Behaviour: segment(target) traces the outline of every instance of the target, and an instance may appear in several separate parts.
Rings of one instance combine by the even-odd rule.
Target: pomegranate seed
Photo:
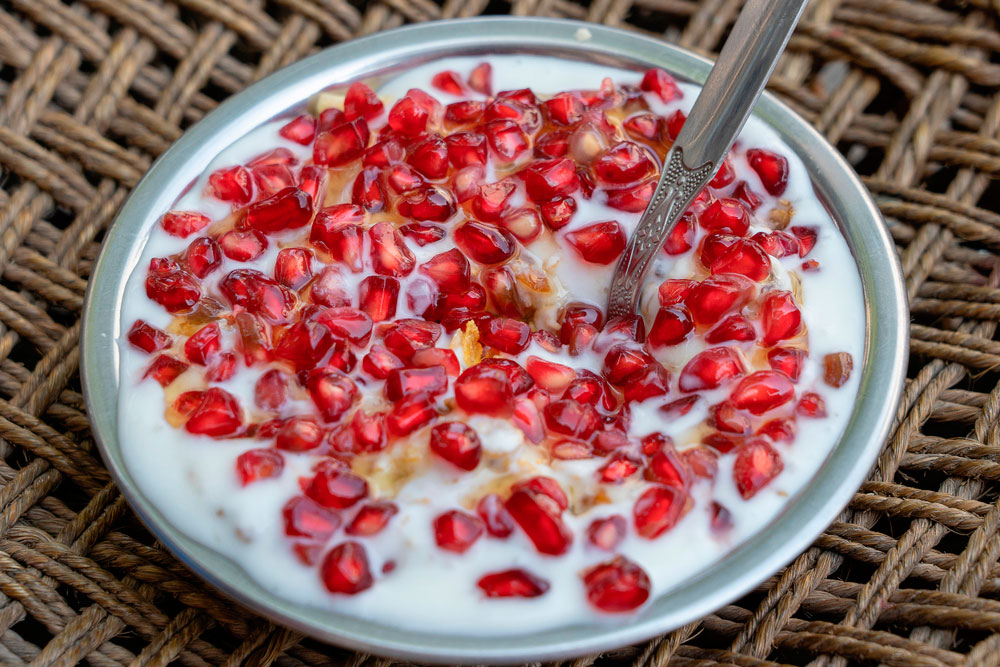
[[[798,240],[794,235],[781,231],[776,230],[766,234],[762,232],[753,235],[752,240],[758,244],[766,253],[774,257],[779,258],[791,255],[796,255],[799,250],[799,244]]]
[[[578,440],[567,438],[559,441],[550,447],[550,451],[552,458],[560,460],[578,460],[593,458],[593,448],[589,443]]]
[[[797,382],[800,376],[806,355],[803,350],[794,348],[775,347],[768,351],[767,357],[770,367],[775,370],[785,373],[793,382]]]
[[[316,130],[316,119],[309,115],[304,114],[295,118],[290,121],[279,130],[279,134],[283,137],[298,144],[305,145],[312,143]]]
[[[771,267],[768,255],[753,241],[749,239],[739,239],[711,264],[711,270],[712,274],[736,274],[743,275],[756,282],[763,280],[769,276]]]
[[[472,200],[472,209],[478,219],[488,222],[497,222],[504,216],[508,201],[515,191],[516,187],[513,181],[508,178],[495,183],[485,184],[480,187],[479,192]]]
[[[602,483],[615,484],[621,483],[625,478],[629,477],[637,472],[639,468],[639,464],[629,456],[619,452],[613,455],[604,466],[597,470],[598,478]]]
[[[550,477],[541,476],[537,476],[524,480],[520,481],[512,486],[512,491],[526,490],[541,494],[548,497],[558,507],[559,511],[563,511],[567,509],[569,505],[569,501],[565,493],[556,480]]]
[[[703,351],[691,358],[682,370],[679,381],[679,388],[684,392],[690,392],[716,388],[726,381],[744,373],[743,363],[733,349],[728,347],[715,347]]]
[[[371,350],[364,357],[362,363],[362,367],[364,371],[373,377],[379,379],[385,379],[391,371],[398,369],[404,368],[404,363],[383,346],[377,344],[372,346]]]
[[[252,173],[253,177],[261,197],[269,197],[274,195],[284,189],[295,186],[295,178],[290,168],[283,164],[265,164],[253,168]]]
[[[540,387],[555,394],[562,393],[576,377],[575,371],[569,367],[533,356],[529,356],[526,363],[526,370]]]
[[[787,186],[788,173],[789,167],[787,159],[771,151],[763,149],[748,149],[746,155],[749,165],[758,175],[765,190],[770,194],[777,197],[783,194]]]
[[[219,387],[211,387],[202,394],[202,400],[196,409],[192,412],[185,425],[185,429],[191,433],[219,437],[235,434],[242,427],[241,410],[237,399],[229,393]]]
[[[334,259],[345,264],[354,272],[360,272],[363,266],[362,259],[362,231],[359,225],[364,219],[364,212],[359,206],[352,204],[339,204],[322,209],[311,226],[309,241],[315,246],[330,253]]]
[[[423,393],[411,396],[406,396],[395,404],[386,419],[386,424],[391,435],[402,437],[407,435],[431,422],[437,415],[432,400]]]
[[[710,523],[710,527],[713,532],[717,534],[729,531],[733,526],[733,518],[729,510],[717,502],[713,501],[710,507],[711,516]]]
[[[572,535],[560,517],[561,509],[549,496],[525,488],[514,491],[505,503],[505,508],[529,538],[540,553],[551,555],[561,555],[567,551],[572,541]]]
[[[606,221],[593,224],[566,234],[566,239],[585,261],[597,264],[606,265],[610,264],[618,259],[624,250],[626,241],[624,232],[620,224],[615,221]]]
[[[459,553],[465,553],[482,535],[484,530],[482,522],[476,517],[459,510],[451,510],[436,517],[433,525],[436,544],[442,549]]]
[[[536,403],[526,396],[516,396],[514,399],[511,420],[524,434],[527,439],[537,445],[546,436],[541,413]]]
[[[739,434],[744,434],[750,431],[750,419],[740,412],[733,402],[729,401],[725,401],[717,405],[713,406],[709,409],[709,415],[708,424],[723,432]]]
[[[430,179],[440,179],[446,175],[449,163],[449,157],[448,148],[444,140],[439,135],[433,134],[410,147],[407,162],[422,175]]]
[[[185,252],[184,261],[193,275],[198,278],[203,279],[220,266],[222,262],[222,250],[215,240],[205,237],[201,237],[192,241]]]
[[[238,230],[234,229],[225,233],[218,239],[218,243],[223,253],[232,260],[239,262],[249,262],[261,256],[268,247],[267,239],[262,233],[255,230]]]
[[[469,221],[454,231],[455,242],[472,260],[485,264],[495,264],[503,262],[513,255],[516,247],[516,242],[507,231],[488,225],[473,221]]]
[[[190,311],[201,298],[201,291],[198,283],[187,273],[179,269],[174,261],[161,269],[157,259],[152,259],[150,266],[150,270],[145,283],[147,297],[164,307],[168,312],[175,313]]]
[[[592,165],[598,181],[605,185],[618,186],[630,184],[652,175],[656,168],[646,152],[635,143],[626,141],[615,145],[596,159]]]
[[[612,208],[626,212],[639,213],[645,211],[656,187],[656,180],[651,178],[629,187],[606,191],[606,204]]]
[[[685,509],[686,495],[682,490],[667,486],[652,486],[645,491],[636,502],[634,508],[634,519],[636,530],[639,535],[648,539],[654,539],[673,527],[680,518]]]
[[[827,415],[825,406],[825,402],[819,394],[812,392],[808,392],[803,394],[796,408],[796,412],[803,416],[813,418],[821,418]]]
[[[588,526],[587,533],[589,541],[596,547],[605,551],[614,551],[625,537],[627,529],[626,519],[620,515],[615,514],[605,518],[596,519]]]
[[[127,337],[130,343],[137,348],[149,353],[155,352],[170,346],[172,342],[172,338],[167,334],[161,330],[150,325],[141,319],[137,319],[133,324],[128,333]]]
[[[357,176],[352,187],[351,202],[373,213],[381,211],[385,208],[386,195],[379,180],[380,172],[378,168],[370,167],[362,170]]]
[[[811,259],[804,262],[800,265],[800,269],[804,272],[818,272],[821,267],[819,262],[815,259]]]
[[[284,373],[277,369],[272,369],[263,374],[255,384],[255,404],[262,409],[271,410],[276,410],[283,404],[287,396],[287,382]]]
[[[220,330],[217,323],[213,322],[205,326],[189,337],[184,346],[185,355],[189,362],[205,366],[221,349]]]
[[[325,266],[311,283],[309,294],[312,300],[316,304],[333,308],[345,307],[350,305],[352,300],[346,289],[346,282],[338,267],[333,266]]]
[[[439,225],[428,223],[415,222],[406,224],[399,228],[401,234],[421,247],[442,240],[447,234],[446,230]]]
[[[399,163],[405,158],[405,151],[398,141],[394,139],[384,139],[374,144],[365,151],[362,160],[363,167],[375,166],[384,168]]]
[[[824,382],[830,386],[838,388],[844,385],[850,378],[853,368],[853,357],[848,353],[842,352],[825,355],[823,359],[824,369]]]
[[[430,438],[430,447],[431,451],[462,470],[472,470],[478,466],[481,458],[482,447],[478,436],[472,428],[462,422],[444,422],[432,427]]]
[[[408,276],[415,266],[415,259],[412,252],[406,245],[405,241],[392,224],[388,222],[379,222],[367,231],[371,242],[371,256],[373,269],[377,274],[395,277]]]
[[[540,128],[543,120],[540,111],[535,105],[535,101],[528,101],[528,99],[535,100],[534,95],[528,91],[527,95],[506,97],[499,96],[493,101],[487,104],[484,115],[485,121],[497,121],[508,120],[517,124],[525,134],[532,134]]]
[[[745,439],[741,436],[730,434],[726,434],[719,432],[714,432],[703,437],[702,442],[706,446],[710,447],[721,454],[725,454],[730,452],[741,445]]]
[[[424,221],[443,222],[452,216],[456,209],[452,195],[445,189],[434,186],[423,186],[407,192],[397,204],[397,209],[400,215],[413,220]]]
[[[686,120],[686,114],[680,110],[676,110],[666,121],[665,128],[667,136],[673,141],[677,138]]]
[[[742,238],[735,235],[719,233],[711,233],[704,237],[699,245],[697,253],[701,264],[707,268],[711,268],[717,260]]]
[[[570,399],[551,402],[544,410],[546,425],[550,431],[564,435],[585,440],[591,436],[600,425],[600,418],[593,406]]]
[[[161,386],[165,387],[172,383],[176,378],[186,371],[189,365],[166,354],[160,354],[153,362],[144,374],[143,378],[150,377],[157,381]]]
[[[359,288],[359,300],[360,308],[372,321],[377,322],[389,320],[395,316],[399,289],[399,281],[394,278],[379,276],[370,276],[361,281]]]
[[[757,430],[756,435],[762,435],[768,437],[774,442],[781,442],[790,443],[794,440],[796,431],[794,422],[789,419],[779,418],[768,421]]]
[[[530,340],[531,331],[529,326],[523,322],[509,318],[492,318],[481,332],[481,341],[497,350],[508,354],[515,355],[526,349]]]
[[[711,232],[727,232],[738,236],[742,236],[748,231],[750,219],[748,210],[740,200],[725,198],[715,200],[699,214],[698,220],[702,227]]]
[[[297,496],[289,500],[282,510],[286,535],[294,537],[304,537],[319,541],[328,539],[340,525],[340,520],[339,516],[331,512],[306,496]],[[260,451],[272,451],[270,450],[256,450]]]
[[[411,138],[421,135],[425,130],[430,114],[429,110],[420,104],[408,93],[393,106],[388,115],[388,124],[390,128],[404,137]]]
[[[685,306],[681,305],[660,307],[649,334],[648,341],[651,346],[657,347],[677,345],[685,340],[694,327],[689,311]]]
[[[231,203],[235,206],[241,206],[250,202],[253,196],[253,186],[249,172],[243,166],[235,166],[218,170],[209,175],[208,186],[209,193],[219,200]]]
[[[322,469],[313,477],[306,491],[309,497],[324,507],[334,509],[347,509],[368,496],[368,484],[364,479],[349,471],[337,468]]]
[[[693,216],[689,213],[684,213],[671,231],[663,247],[664,251],[669,255],[674,256],[682,254],[686,252],[692,248],[695,235],[695,226]]]
[[[403,396],[421,393],[432,396],[444,392],[447,387],[447,374],[443,366],[435,366],[428,368],[391,370],[386,379],[384,390],[386,397],[391,401],[399,401]]]
[[[651,113],[642,113],[629,117],[623,124],[624,129],[633,137],[642,139],[653,140],[658,138],[661,130],[660,125],[660,119],[655,115]]]
[[[498,538],[506,538],[514,531],[514,523],[513,519],[504,507],[503,502],[499,495],[492,493],[483,497],[477,504],[476,513],[482,521],[488,534]]]
[[[455,397],[459,407],[469,413],[480,413],[501,416],[511,414],[513,394],[510,380],[506,373],[498,369],[479,364],[466,369],[455,382]]]
[[[247,312],[240,312],[235,315],[236,324],[240,334],[240,348],[243,354],[245,364],[250,367],[258,363],[266,363],[270,361],[272,352],[270,340],[269,328],[259,317]]]
[[[210,218],[198,212],[186,211],[170,211],[161,218],[161,225],[168,234],[182,238],[201,230],[211,222]]]
[[[249,483],[265,479],[279,477],[283,469],[284,460],[280,453],[270,449],[251,449],[239,455],[236,461],[236,469],[241,485],[245,486]]]
[[[369,128],[364,118],[357,118],[351,121],[341,124],[319,133],[315,140],[313,151],[313,163],[333,167],[343,166],[361,157],[367,145],[369,137]]]
[[[502,228],[508,231],[518,240],[525,244],[532,242],[542,233],[542,220],[534,207],[521,207],[507,214],[499,223]]]
[[[736,455],[733,466],[733,474],[737,489],[744,500],[749,499],[781,473],[783,469],[783,464],[779,453],[768,443],[764,440],[759,438],[752,438],[736,450]]]
[[[511,120],[495,120],[485,124],[484,129],[489,145],[502,162],[511,162],[527,150],[529,146],[527,138],[519,125]]]
[[[295,155],[290,149],[283,147],[277,147],[254,158],[246,165],[254,170],[260,167],[283,166],[291,168],[297,166],[299,162]]]
[[[471,267],[467,259],[457,247],[434,256],[420,266],[419,271],[433,280],[441,290],[449,292],[459,292],[469,288]]]
[[[237,269],[226,275],[219,283],[220,290],[234,307],[243,308],[252,314],[260,316],[270,323],[286,322],[295,304],[295,296],[289,290],[258,271],[251,269]]]
[[[605,358],[602,372],[609,382],[617,386],[623,385],[646,366],[656,362],[648,353],[625,344],[619,344],[611,348]]]
[[[566,197],[558,196],[542,204],[539,208],[543,220],[548,227],[554,231],[562,228],[569,224],[577,209],[577,202],[571,197]]]
[[[751,211],[755,211],[763,203],[760,198],[749,186],[746,182],[741,180],[736,185],[732,193],[732,198],[740,201]]]
[[[570,195],[579,189],[580,183],[575,164],[570,158],[557,158],[548,160],[537,160],[522,172],[528,196],[536,203],[542,203],[550,201],[556,197]]]
[[[204,392],[200,391],[188,391],[180,394],[175,400],[172,407],[178,414],[186,418],[200,405]]]
[[[761,306],[761,319],[764,332],[761,344],[766,347],[772,346],[778,342],[796,336],[801,328],[801,314],[791,293],[787,291],[771,291],[764,296]]]
[[[557,336],[546,330],[537,330],[532,333],[532,341],[549,352],[558,353],[562,347],[562,343]]]
[[[403,319],[396,322],[384,335],[385,346],[404,362],[409,362],[416,350],[434,346],[434,344],[441,335],[441,327],[436,323],[413,319]]]
[[[570,302],[560,316],[561,323],[560,334],[560,340],[565,344],[569,344],[572,332],[578,325],[587,324],[599,330],[603,327],[604,315],[600,308],[591,304],[580,302]]]
[[[290,289],[297,290],[307,283],[312,277],[311,263],[313,254],[308,250],[303,248],[285,248],[279,251],[275,263],[274,276],[277,281]]]
[[[445,109],[445,120],[449,123],[455,125],[465,125],[478,122],[482,117],[485,106],[484,102],[471,100],[465,100],[447,105]]]
[[[718,457],[709,447],[697,446],[688,449],[683,452],[682,457],[686,465],[694,475],[707,479],[713,479],[717,473],[718,469]]]
[[[459,132],[449,135],[446,139],[446,152],[448,161],[456,170],[471,165],[485,165],[487,158],[487,146],[485,134],[477,132]],[[443,177],[444,173],[439,176],[433,176],[421,169],[423,173],[429,177],[436,178]]]
[[[476,66],[469,75],[468,84],[472,90],[487,96],[492,95],[492,69],[489,63],[483,62]]]
[[[309,376],[306,385],[311,398],[319,411],[324,421],[331,422],[336,422],[346,413],[353,403],[357,395],[357,389],[353,381],[345,374],[334,368],[323,368],[314,370]]]
[[[350,425],[354,448],[358,452],[367,453],[380,451],[388,445],[384,412],[368,413],[360,409],[354,413]]]
[[[393,516],[399,511],[394,503],[386,501],[375,501],[363,505],[345,529],[345,534],[357,536],[371,536],[377,534],[383,530]]]
[[[732,183],[735,178],[735,174],[729,156],[723,162],[717,173],[709,183],[709,186],[716,189],[720,189],[725,187]]]
[[[675,99],[679,99],[683,98],[683,93],[677,85],[675,79],[668,74],[664,70],[657,68],[650,68],[645,74],[640,85],[640,90],[653,93],[658,96],[663,103],[667,103]]]
[[[664,443],[650,458],[645,471],[646,479],[677,489],[685,490],[689,487],[690,473],[688,466],[681,459],[670,441]]]
[[[549,588],[549,582],[522,569],[511,569],[485,575],[477,581],[477,585],[487,598],[501,598],[512,597],[531,598],[538,597],[546,593]]]
[[[658,289],[658,298],[661,306],[670,306],[684,302],[697,282],[692,280],[682,279],[670,279],[663,282]]]
[[[569,150],[569,135],[564,131],[553,131],[541,135],[534,143],[534,152],[536,156],[547,158],[556,158],[566,156]]]
[[[320,445],[324,436],[324,432],[314,419],[302,417],[293,417],[286,420],[277,432],[275,445],[278,449],[299,452],[314,449]]]
[[[384,107],[381,101],[371,88],[360,82],[355,82],[348,88],[344,102],[344,111],[346,120],[350,121],[360,117],[369,122],[383,113]]]
[[[640,566],[622,556],[616,556],[613,560],[602,563],[585,571],[583,577],[589,603],[601,611],[614,613],[629,612],[641,606],[649,598],[651,585],[648,575]]]
[[[373,325],[372,320],[366,313],[356,309],[347,307],[324,309],[316,316],[316,320],[328,328],[336,337],[345,339],[357,345],[365,345],[370,338]]]
[[[799,226],[792,226],[789,231],[796,237],[799,245],[798,252],[800,257],[804,257],[809,254],[816,243],[818,236],[817,229],[813,227]]]
[[[732,341],[751,342],[756,340],[757,334],[753,325],[743,314],[734,314],[728,316],[706,334],[705,341],[712,345]]]
[[[695,322],[704,325],[713,325],[725,314],[730,310],[742,308],[752,297],[754,290],[753,284],[744,276],[723,274],[714,276],[694,285],[685,302]]]
[[[786,403],[794,398],[794,388],[788,376],[779,371],[765,370],[756,372],[743,378],[733,391],[731,399],[736,408],[747,410],[755,415],[759,415]]]
[[[468,94],[468,90],[462,81],[459,74],[452,70],[445,70],[434,75],[431,80],[431,85],[441,91],[456,96],[463,96]]]
[[[328,591],[341,594],[354,595],[369,588],[374,584],[367,555],[363,546],[356,542],[344,542],[333,548],[326,556],[321,567],[323,582]]]
[[[641,402],[651,398],[662,396],[668,393],[670,377],[669,373],[660,363],[651,363],[630,377],[622,389],[625,402]]]

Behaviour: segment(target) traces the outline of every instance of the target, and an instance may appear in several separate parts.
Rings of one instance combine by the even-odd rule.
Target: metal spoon
[[[779,58],[808,0],[748,0],[740,14],[684,125],[666,158],[658,185],[629,242],[612,278],[607,310],[609,318],[635,314],[642,283],[650,264],[680,217],[694,198],[712,179],[751,112]]]

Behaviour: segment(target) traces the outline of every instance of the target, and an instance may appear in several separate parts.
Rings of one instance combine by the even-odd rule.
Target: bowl
[[[809,484],[791,500],[769,527],[736,548],[709,570],[664,593],[627,622],[603,625],[571,625],[553,630],[496,637],[474,637],[403,630],[283,600],[256,583],[234,562],[183,535],[140,491],[125,466],[117,433],[119,313],[125,281],[136,265],[151,226],[221,150],[257,126],[303,106],[312,95],[328,86],[393,73],[446,56],[522,53],[546,55],[640,70],[655,65],[698,84],[705,80],[712,63],[686,51],[651,38],[604,26],[564,20],[507,17],[446,21],[410,26],[341,44],[277,72],[229,99],[183,135],[153,166],[132,193],[109,230],[89,283],[83,316],[81,373],[88,411],[98,446],[122,493],[151,532],[187,567],[229,596],[270,619],[324,641],[367,652],[422,662],[510,663],[564,658],[636,643],[693,621],[740,597],[807,548],[845,506],[866,475],[888,433],[903,385],[907,356],[908,312],[899,262],[880,214],[852,169],[815,129],[767,92],[754,110],[802,159],[818,193],[842,231],[857,262],[865,298],[866,332],[858,400],[842,437]]]

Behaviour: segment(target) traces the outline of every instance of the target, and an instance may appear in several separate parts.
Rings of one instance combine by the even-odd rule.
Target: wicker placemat
[[[94,450],[77,378],[79,318],[86,281],[105,228],[148,164],[188,127],[232,92],[326,45],[414,21],[489,13],[536,14],[577,18],[642,30],[707,54],[720,46],[742,0],[593,0],[589,5],[560,0],[449,0],[440,6],[427,0],[80,0],[0,0],[0,508],[0,664],[184,665],[365,663],[385,661],[328,647],[262,620],[213,593],[157,544],[130,513]],[[868,482],[815,546],[751,595],[696,623],[651,642],[580,662],[622,663],[835,664],[951,665],[1000,663],[1000,500],[999,343],[994,339],[1000,317],[998,185],[990,180],[1000,172],[1000,37],[995,0],[817,0],[811,4],[770,86],[841,148],[878,198],[899,248],[914,316],[910,379],[894,430]]]

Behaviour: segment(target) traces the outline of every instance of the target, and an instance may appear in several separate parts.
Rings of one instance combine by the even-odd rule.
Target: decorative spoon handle
[[[650,264],[679,218],[700,190],[711,180],[751,112],[779,58],[808,0],[748,0],[740,14],[684,125],[666,158],[658,185],[625,250],[612,280],[607,308],[608,318],[635,314],[641,285]]]

